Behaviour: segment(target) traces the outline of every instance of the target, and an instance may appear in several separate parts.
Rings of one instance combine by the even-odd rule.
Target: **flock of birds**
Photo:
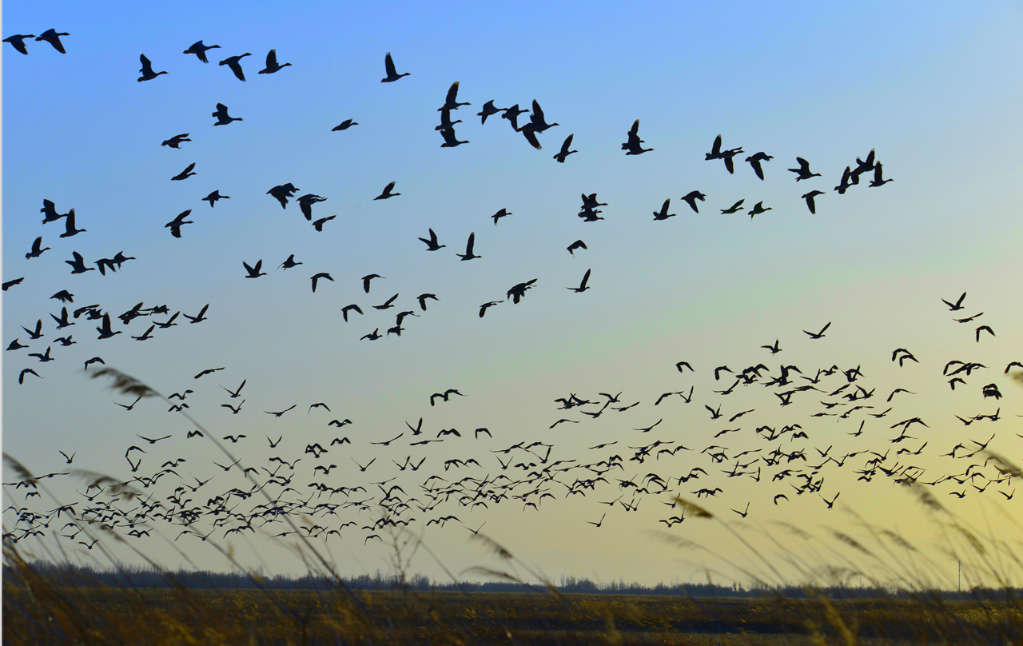
[[[61,447],[61,469],[4,485],[11,503],[5,510],[5,542],[50,536],[93,550],[99,528],[139,539],[168,526],[175,540],[205,540],[258,531],[278,538],[296,533],[282,522],[293,518],[302,534],[322,539],[382,540],[381,532],[395,526],[460,524],[477,534],[485,523],[471,519],[498,505],[528,512],[576,496],[593,499],[595,529],[614,516],[665,503],[662,522],[669,528],[687,519],[673,504],[674,497],[727,497],[727,484],[735,478],[754,480],[775,506],[804,495],[831,509],[841,493],[828,480],[838,469],[852,471],[859,482],[878,480],[949,488],[948,495],[960,498],[994,492],[1012,501],[1014,470],[987,454],[1002,410],[956,415],[968,436],[954,446],[935,447],[926,431],[946,422],[894,411],[911,407],[915,393],[900,387],[881,393],[861,366],[799,366],[780,361],[780,339],[756,349],[747,367],[700,368],[720,388],[698,393],[693,368],[686,360],[667,366],[683,380],[662,393],[623,400],[623,392],[567,393],[553,400],[551,425],[536,433],[548,441],[510,437],[486,420],[472,428],[445,428],[424,422],[438,407],[455,406],[472,395],[467,389],[451,388],[423,396],[424,416],[378,437],[351,438],[340,430],[359,423],[332,412],[333,402],[295,402],[279,411],[246,405],[247,376],[234,389],[211,381],[224,367],[202,369],[165,400],[169,413],[184,412],[198,388],[224,393],[224,414],[280,418],[280,436],[264,438],[275,455],[257,465],[244,458],[198,464],[180,456],[182,443],[206,441],[199,428],[183,434],[138,435],[125,448],[125,477],[92,479],[76,502],[49,508],[38,490],[42,480],[77,476],[76,447]],[[8,344],[7,351],[42,364],[58,360],[51,350],[78,344],[70,330],[82,318],[97,322],[98,342],[137,328],[131,340],[144,342],[187,320],[189,325],[206,322],[209,304],[190,312],[142,302],[117,315],[97,303],[81,304],[67,288],[52,296],[62,304],[60,314],[49,313],[60,336],[46,342],[51,331],[41,318]],[[535,99],[530,109],[496,107],[491,99],[478,114],[482,123],[498,114],[535,149],[542,148],[539,136],[553,127]],[[582,429],[604,415],[626,425],[616,439],[591,445],[583,455],[562,454],[554,430]],[[974,384],[995,369],[977,362],[952,360],[941,371],[951,390],[975,388],[981,403],[1003,398],[996,383]],[[307,222],[320,232],[335,216],[315,218],[312,207],[327,199],[283,182],[266,192],[285,209],[294,201]],[[834,191],[843,194],[871,174],[870,188],[889,183],[873,151],[847,167]],[[401,335],[404,323],[439,297],[423,292],[405,309],[397,293],[372,308],[399,310],[385,335]],[[72,250],[71,274],[119,272],[133,258],[122,252],[89,262]],[[457,81],[446,94],[438,127],[445,148],[470,143],[457,139],[452,113],[460,108]],[[324,435],[306,440],[289,436],[287,425],[299,406],[322,418]],[[701,429],[711,435],[708,446],[670,420],[684,406],[707,411]],[[43,226],[64,220],[63,240],[88,232],[77,227],[74,208],[61,215],[53,201],[43,199]],[[509,299],[515,305],[540,283],[534,278],[509,286],[503,298],[479,305],[478,316]],[[780,426],[757,422],[759,415],[778,416],[797,401],[814,411]],[[724,148],[719,135],[704,159],[721,160],[730,174],[743,148]],[[602,204],[595,193],[582,196],[579,218],[587,222],[601,220]],[[627,156],[647,153],[636,119],[621,146]],[[836,427],[848,438],[862,438],[862,451],[832,452]],[[890,359],[908,373],[922,363],[909,349],[897,348]],[[959,324],[971,324],[983,315],[962,316],[966,294],[945,302]],[[758,151],[744,159],[761,181],[772,156]],[[772,405],[743,406],[738,395],[755,391],[770,393]],[[266,276],[262,259],[241,259],[246,279]],[[821,177],[804,158],[796,158],[795,182]],[[460,457],[439,459],[426,448],[439,442],[457,446]],[[264,439],[234,434],[216,438],[241,450]],[[180,239],[192,211],[188,209],[163,226]],[[207,51],[220,47],[198,41],[183,52],[208,64]],[[758,511],[760,501],[736,500],[731,511],[743,518]],[[163,75],[143,53],[139,81],[152,81]],[[242,82],[244,53],[220,60]],[[578,153],[569,134],[554,157],[559,164]],[[271,49],[259,74],[273,74],[285,68]],[[429,253],[445,248],[432,228],[420,239]],[[38,236],[25,256],[28,263],[51,251]],[[60,34],[51,29],[37,38],[65,54]],[[681,198],[696,213],[707,196],[696,189]],[[476,261],[475,233],[469,233],[460,261]],[[241,121],[217,103],[215,127]],[[807,343],[826,338],[832,323],[805,331]],[[387,53],[383,83],[403,79]],[[363,463],[346,454],[356,442],[374,455]],[[826,191],[816,189],[802,195],[811,214]],[[191,134],[183,133],[162,141],[162,146],[180,150]],[[31,34],[3,39],[24,55]],[[310,276],[312,291],[335,278],[322,270]],[[973,327],[977,344],[996,334],[988,324]],[[292,252],[276,269],[284,272],[303,265]],[[19,384],[44,377],[31,366],[19,373]],[[365,295],[382,276],[372,273],[359,278]],[[344,321],[364,310],[354,302],[340,309]],[[217,190],[202,198],[212,208],[228,197]],[[373,200],[400,197],[392,181]],[[185,181],[196,174],[194,162],[170,180]],[[591,290],[589,268],[572,292]],[[113,403],[130,414],[142,399]],[[748,211],[752,218],[773,209],[759,202]],[[671,218],[669,197],[653,219]],[[93,372],[106,362],[98,355],[84,362]],[[732,215],[744,210],[744,199],[720,211]],[[588,249],[583,239],[567,245],[569,254]],[[513,213],[504,207],[491,216],[495,225]],[[348,118],[333,130],[343,131],[360,124]],[[945,472],[936,471],[935,458],[949,458]],[[384,339],[378,326],[362,340]],[[5,292],[25,279],[4,282]],[[1023,367],[1013,360],[1003,372]],[[839,422],[824,428],[825,417]]]

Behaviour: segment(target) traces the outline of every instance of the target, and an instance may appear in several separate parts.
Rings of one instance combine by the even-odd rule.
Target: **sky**
[[[1017,38],[1023,14],[1015,3],[728,3],[624,5],[599,11],[580,3],[496,5],[373,3],[363,6],[178,3],[164,6],[6,3],[2,16],[3,37],[58,29],[68,54],[29,38],[27,57],[3,44],[3,282],[25,277],[2,295],[3,342],[30,346],[3,352],[3,450],[37,474],[83,469],[126,481],[184,457],[176,472],[186,482],[213,477],[189,508],[247,483],[210,441],[186,436],[195,426],[154,397],[132,404],[82,368],[94,356],[167,396],[190,388],[188,413],[217,437],[246,435],[229,449],[248,467],[272,467],[269,457],[301,458],[285,500],[335,504],[370,499],[370,509],[340,508],[311,522],[331,528],[354,519],[357,525],[316,541],[345,575],[389,569],[390,550],[373,538],[380,482],[390,479],[425,505],[429,475],[491,490],[499,474],[519,481],[500,502],[469,509],[452,496],[426,513],[414,507],[399,514],[453,572],[490,562],[466,528],[479,529],[543,573],[652,583],[727,571],[726,561],[748,555],[718,523],[659,523],[679,512],[663,504],[705,488],[723,490],[698,502],[717,515],[761,534],[775,522],[851,527],[847,509],[926,545],[935,542],[935,523],[892,475],[857,481],[869,453],[830,463],[826,457],[890,449],[884,468],[920,467],[922,482],[964,472],[971,460],[940,455],[974,440],[1019,462],[1022,391],[1002,369],[1023,359],[1019,199],[1012,190],[1022,173]],[[992,531],[1010,531],[1016,481],[995,482],[982,493],[945,479],[931,490],[958,517]],[[155,519],[152,535],[129,543],[167,566],[231,567],[218,552],[174,523]],[[304,571],[278,521],[255,533],[213,534],[245,564],[287,573]],[[84,476],[73,474],[45,481],[57,500],[39,500],[5,485],[4,532],[14,532],[19,508],[87,507]],[[818,369],[860,367],[871,401],[850,402],[830,393],[848,381],[839,371],[780,407],[780,364],[813,378]],[[551,127],[536,151],[499,116],[475,116],[488,99],[500,108],[539,102]],[[547,464],[592,465],[617,453],[624,460],[589,491],[571,484],[598,474],[582,467],[524,483],[547,450],[498,452],[520,442],[552,444]],[[75,294],[67,310],[97,304],[121,334],[100,341],[86,315],[58,333],[56,292]],[[837,191],[844,169],[873,150],[890,184]],[[822,487],[795,495],[796,476],[770,480],[786,466],[761,460],[774,447],[807,454],[798,466]],[[327,200],[312,206],[313,220],[336,215],[317,232],[292,199],[284,209],[267,191],[287,182]],[[450,114],[461,146],[442,149],[438,110],[455,80],[464,106]],[[121,251],[131,257],[117,272],[72,274],[66,262],[78,251],[90,266]],[[737,371],[763,363],[771,372],[725,396],[730,378],[713,379],[718,365]],[[62,214],[73,208],[82,233],[62,240],[64,221],[40,224],[44,198]],[[651,534],[659,531],[722,548],[719,557],[686,553]],[[93,562],[98,554],[51,532],[34,549],[64,545],[72,561]],[[694,449],[639,462],[628,458],[659,439]],[[640,495],[618,483],[653,473],[670,483],[665,491]],[[943,370],[950,360],[985,364],[953,391]],[[719,133],[725,149],[740,147],[733,174],[705,155]],[[766,441],[754,430],[799,423],[808,438]],[[123,325],[115,317],[140,302],[170,309]],[[181,481],[169,474],[142,493],[164,503]],[[648,153],[627,156],[621,147],[636,119]],[[580,220],[581,193],[604,201],[598,222]],[[310,483],[367,488],[366,495],[316,495]],[[182,51],[198,39],[214,45],[208,66]],[[419,417],[425,439],[456,427],[441,443],[409,447]],[[176,324],[141,343],[131,338],[180,311]],[[352,440],[315,459],[304,447],[345,436]],[[821,401],[876,406],[831,418]],[[258,74],[270,49],[291,65],[274,74]],[[140,51],[165,75],[138,83]],[[744,158],[760,150],[771,156],[760,181]],[[243,53],[244,83],[217,62]],[[512,497],[536,489],[551,493],[535,509]],[[146,450],[140,469],[133,473],[123,451],[135,444]],[[381,84],[387,52],[405,78]],[[569,134],[577,151],[562,164],[551,159]],[[822,176],[795,182],[796,156]],[[214,127],[218,102],[242,121]],[[514,305],[507,290],[534,278],[536,284]],[[190,208],[180,239],[163,226]],[[892,423],[922,417],[899,443]],[[419,239],[433,229],[444,248],[430,253]],[[399,311],[410,311],[400,336],[386,335]],[[681,198],[695,189],[706,195],[695,213]],[[260,261],[267,275],[249,280],[242,264]],[[918,362],[892,363],[894,349],[907,347]],[[571,392],[595,404],[559,410]],[[479,259],[458,260],[471,233]],[[192,140],[175,150],[160,143],[183,132]],[[421,471],[399,470],[406,457],[427,460]],[[424,557],[418,570],[440,578],[441,567]],[[26,260],[36,236],[52,250]],[[430,395],[451,388],[462,393],[431,405]],[[800,196],[821,189],[813,215]],[[480,465],[445,468],[445,460],[472,458]],[[200,199],[216,190],[227,197],[212,208]],[[460,520],[441,527],[425,522],[450,513]],[[676,481],[697,466],[709,472],[698,480]],[[668,197],[673,218],[652,219]],[[398,197],[373,200],[393,180]],[[534,468],[502,470],[507,456]],[[700,450],[724,446],[720,464]],[[962,312],[944,305],[966,291]],[[184,320],[208,304],[206,322]],[[589,269],[588,291],[570,292]],[[1000,420],[958,421],[999,411]],[[28,357],[51,347],[51,363]],[[170,181],[194,162],[194,177]],[[54,340],[67,332],[76,343],[65,348]],[[393,310],[372,310],[397,293]],[[415,296],[436,294],[423,312]],[[365,294],[361,277],[381,275]],[[258,497],[229,503],[251,510]],[[38,319],[45,337],[27,338]],[[246,400],[237,416],[222,406]],[[981,395],[994,382],[1003,398]],[[291,253],[301,266],[278,268]],[[770,211],[746,217],[758,201]],[[741,198],[744,211],[721,214]],[[349,117],[359,125],[331,131]],[[479,317],[481,303],[501,301]]]

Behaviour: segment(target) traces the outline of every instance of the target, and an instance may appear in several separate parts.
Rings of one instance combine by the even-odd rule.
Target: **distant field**
[[[853,601],[716,599],[557,594],[356,592],[353,598],[343,592],[286,591],[130,590],[67,588],[4,588],[3,637],[4,644],[92,643],[101,644],[314,644],[337,643],[415,644],[422,643],[457,644],[643,644],[984,643],[1019,643],[1022,611],[1019,602],[926,602],[915,600],[857,600]]]

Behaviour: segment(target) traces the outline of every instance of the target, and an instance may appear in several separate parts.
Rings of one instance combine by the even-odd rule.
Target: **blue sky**
[[[591,444],[713,437],[704,405],[757,409],[759,418],[727,443],[731,453],[760,447],[755,425],[813,419],[817,400],[790,414],[764,393],[741,392],[748,406],[714,394],[713,367],[777,363],[761,346],[780,338],[786,358],[805,370],[862,364],[880,391],[907,382],[920,392],[905,414],[935,418],[931,448],[948,449],[964,431],[952,416],[989,412],[976,377],[968,393],[950,390],[940,370],[949,359],[981,361],[995,382],[1006,362],[1021,359],[1018,251],[1023,238],[1015,186],[1022,171],[1015,47],[1021,15],[1013,3],[863,3],[839,8],[816,3],[661,5],[600,10],[579,3],[410,7],[403,3],[220,6],[187,2],[164,6],[8,3],[3,14],[3,35],[65,30],[66,56],[32,40],[27,57],[3,48],[3,278],[26,278],[3,296],[4,347],[42,318],[47,337],[3,356],[3,449],[40,473],[62,467],[57,448],[79,451],[75,466],[129,478],[122,450],[146,433],[174,435],[143,469],[179,452],[195,476],[211,475],[210,446],[184,440],[189,424],[151,400],[127,414],[109,400],[124,400],[81,374],[83,360],[96,356],[167,394],[193,387],[191,414],[218,433],[250,436],[235,449],[256,467],[273,455],[262,436],[284,434],[286,456],[333,431],[309,404],[322,400],[353,422],[351,451],[331,453],[341,483],[365,480],[350,462],[379,458],[374,475],[419,484],[389,463],[405,457],[368,444],[395,436],[422,415],[429,429],[489,427],[496,437],[421,448],[436,474],[449,456],[490,460],[459,475],[497,475],[491,452],[521,441],[553,441],[552,459],[584,459]],[[590,496],[547,501],[538,513],[506,502],[489,510],[453,510],[550,572],[658,581],[671,551],[641,536],[664,512],[652,498],[636,514],[614,507],[600,531],[584,523],[606,511]],[[152,323],[139,318],[112,340],[99,341],[84,318],[70,328],[77,345],[52,348],[56,361],[42,365],[25,355],[52,345],[58,290],[117,315],[140,301],[193,315],[209,302],[209,322],[158,330],[145,344],[130,340]],[[719,505],[724,513],[749,501],[757,519],[826,519],[821,499],[793,501],[792,511],[773,508],[774,487],[729,481]],[[535,151],[498,116],[481,125],[475,114],[491,98],[499,108],[539,100],[552,127]],[[555,428],[557,397],[604,392],[642,403],[633,411]],[[889,482],[865,484],[830,464],[826,482],[854,509],[873,509],[889,496]],[[893,183],[836,194],[843,169],[873,149]],[[265,191],[286,181],[328,200],[313,207],[314,217],[338,216],[316,233],[291,202],[285,210]],[[331,546],[344,572],[374,571],[387,555],[355,534]],[[939,301],[963,293],[999,336],[979,342]],[[460,81],[457,136],[471,143],[447,150],[435,128],[446,90]],[[456,567],[469,567],[484,557],[464,550],[465,529],[449,527],[426,535]],[[72,250],[92,262],[122,250],[135,258],[114,275],[67,275]],[[39,225],[43,198],[75,212],[84,234],[61,240],[62,222]],[[849,437],[819,425],[806,449],[881,447],[876,441]],[[734,175],[703,157],[719,132],[726,147],[743,146]],[[479,319],[478,306],[535,277],[537,285],[520,304],[501,303]],[[923,363],[912,375],[894,369],[888,357],[895,347],[910,347]],[[359,341],[376,327],[384,333],[401,310],[414,310],[401,337]],[[629,157],[619,148],[635,118],[650,153]],[[608,203],[597,223],[577,219],[581,192]],[[773,208],[761,217],[719,213],[739,199]],[[652,406],[659,394],[694,387],[691,405]],[[244,378],[246,409],[236,417],[220,406]],[[199,38],[214,45],[208,66],[180,53]],[[139,51],[169,74],[138,84]],[[1005,382],[1002,406],[1018,429],[1020,394]],[[798,155],[824,176],[796,184],[790,172]],[[467,393],[466,399],[430,408],[429,394],[452,387]],[[270,48],[292,65],[273,75],[257,75]],[[760,182],[743,159],[758,150],[773,155]],[[216,62],[246,52],[244,84]],[[244,121],[217,128],[210,115],[219,101]],[[174,239],[163,225],[188,208],[194,222]],[[380,84],[386,51],[408,78]],[[682,457],[661,471],[676,477],[707,458]],[[578,152],[560,165],[551,159],[569,133]],[[447,248],[428,254],[419,240],[431,227]],[[693,189],[708,195],[697,215],[680,198]],[[814,188],[825,191],[813,216],[799,196]],[[247,280],[241,263],[261,260],[268,276]],[[475,233],[477,261],[458,261],[469,233]],[[998,449],[1019,457],[1011,431],[1000,431]],[[52,250],[31,261],[24,257],[38,235]],[[186,131],[193,141],[173,151],[159,142]],[[674,218],[654,223],[652,213],[669,197]],[[154,540],[145,547],[171,564],[179,557]],[[344,323],[339,308],[352,302],[367,312]],[[803,332],[834,322],[825,339],[810,342]],[[211,208],[199,199],[215,189],[231,197]],[[937,475],[954,468],[933,453],[927,468]],[[321,270],[334,278],[311,293],[309,277]],[[426,291],[441,299],[421,312],[414,297]],[[280,546],[252,538],[258,554],[278,554]],[[663,435],[633,431],[664,417]],[[197,175],[181,182],[168,181],[193,161]],[[371,272],[383,275],[365,295],[359,278]],[[372,200],[390,180],[401,197]],[[907,498],[883,517],[895,521],[911,507]],[[281,420],[262,414],[296,403],[297,409]],[[305,264],[287,271],[276,269],[290,253]],[[673,365],[684,358],[698,370],[681,376]],[[590,268],[590,291],[570,293]],[[199,562],[217,567],[220,557],[197,550]],[[348,117],[360,123],[344,133],[330,130]],[[371,310],[397,292],[396,310]],[[513,213],[495,226],[488,217],[502,207]],[[44,378],[17,384],[26,366]],[[579,238],[589,247],[571,256],[565,248]],[[194,373],[214,367],[227,369],[196,382]],[[595,498],[617,497],[614,483]]]

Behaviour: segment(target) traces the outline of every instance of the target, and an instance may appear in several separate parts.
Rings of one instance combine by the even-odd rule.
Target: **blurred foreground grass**
[[[373,592],[252,590],[218,590],[88,587],[39,572],[9,549],[3,593],[3,643],[18,646],[57,644],[376,644],[919,644],[1023,644],[1023,606],[1018,599],[979,601],[951,601],[935,597],[830,600],[822,598],[702,599],[679,597],[541,593]]]

